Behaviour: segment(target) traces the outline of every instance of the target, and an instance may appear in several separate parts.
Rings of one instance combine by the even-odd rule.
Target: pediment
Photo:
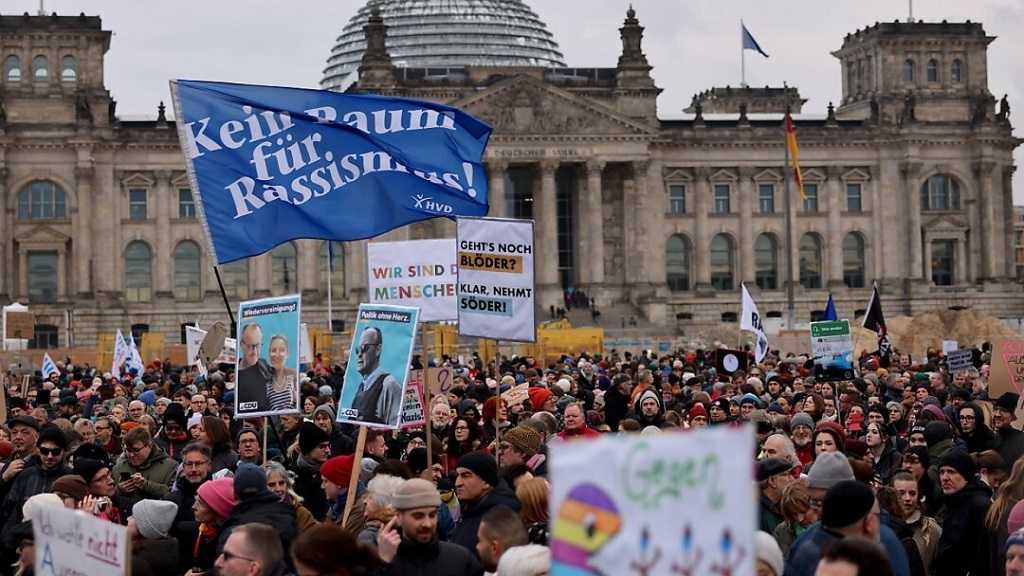
[[[854,168],[842,174],[842,179],[848,181],[865,181],[870,180],[870,173],[867,172],[858,168]]]
[[[933,232],[940,232],[945,231],[960,232],[968,230],[968,224],[962,218],[948,214],[944,214],[935,217],[924,223],[924,229]]]
[[[753,179],[756,181],[782,181],[783,179],[782,175],[777,171],[773,169],[765,169],[755,174]]]
[[[810,168],[812,169],[802,170],[802,176],[805,181],[809,181],[820,182],[826,180],[826,174],[823,172],[815,168]]]
[[[134,187],[151,187],[155,185],[155,181],[144,174],[139,172],[126,174],[126,177],[122,178],[121,183],[125,188]]]
[[[69,236],[48,225],[38,225],[33,227],[25,233],[20,233],[17,241],[21,244],[65,244],[70,240]]]
[[[714,182],[737,182],[738,178],[736,174],[730,170],[724,169],[719,169],[710,175],[710,180]]]
[[[187,172],[182,171],[180,172],[176,171],[171,181],[171,185],[175,188],[190,187],[191,185],[189,177]]]
[[[498,82],[481,93],[453,102],[453,105],[489,123],[497,134],[559,134],[593,136],[606,135],[635,136],[656,134],[655,129],[622,115],[612,108],[587,98],[550,85],[530,76],[518,75]]]
[[[675,181],[690,182],[693,180],[692,176],[687,169],[671,168],[665,170],[664,181]]]

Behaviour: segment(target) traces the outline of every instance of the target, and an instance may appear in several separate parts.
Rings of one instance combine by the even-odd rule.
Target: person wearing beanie
[[[353,473],[360,473],[356,469],[355,454],[336,456],[326,461],[321,467],[322,485],[328,507],[324,520],[336,524],[341,525],[351,479]],[[365,527],[364,511],[365,507],[365,494],[366,484],[361,480],[357,480],[356,487],[356,493],[352,509],[346,522],[343,527],[354,534],[361,532]]]
[[[552,413],[556,411],[555,399],[549,389],[538,387],[533,387],[528,390],[529,398],[534,412],[546,411]]]
[[[846,480],[837,483],[828,490],[823,499],[820,523],[814,526],[797,539],[790,550],[785,567],[785,576],[814,576],[824,551],[845,538],[864,538],[877,543],[881,538],[880,507],[870,487],[854,480]],[[906,554],[902,553],[902,562],[894,558],[894,564],[907,564]],[[896,541],[898,547],[903,546]]]
[[[67,445],[67,439],[61,429],[53,425],[47,425],[41,429],[36,440],[37,453],[29,457],[21,466],[20,472],[5,484],[9,484],[9,489],[0,509],[0,517],[4,518],[2,533],[6,533],[23,520],[22,509],[25,502],[34,495],[51,491],[52,483],[62,476],[73,473],[64,463]]]
[[[455,576],[476,576],[484,572],[474,553],[454,543],[439,541],[437,526],[437,511],[442,502],[437,489],[432,482],[417,478],[404,481],[395,492],[392,501],[396,514],[388,524],[383,527],[377,537],[377,549],[379,557],[387,566],[383,574],[440,574]]]
[[[664,422],[664,409],[662,400],[656,389],[648,388],[641,393],[634,405],[634,417],[640,423],[642,427],[651,426],[660,427]]]
[[[340,426],[336,425],[335,420],[335,413],[333,407],[329,404],[321,404],[313,411],[313,422],[322,430],[328,434],[330,443],[330,455],[334,456],[350,454],[354,452],[355,448],[355,442],[349,435],[344,433]]]
[[[165,451],[167,455],[177,461],[182,460],[182,451],[191,440],[186,427],[187,421],[184,409],[180,404],[172,403],[165,410],[162,417],[162,428],[154,439],[154,443]]]
[[[993,407],[992,416],[993,427],[999,439],[998,450],[1006,463],[1015,462],[1024,455],[1024,433],[1011,425],[1016,419],[1016,410],[1020,400],[1020,396],[1012,392],[1006,392],[997,399]]]
[[[463,547],[471,553],[475,553],[478,537],[478,528],[483,515],[496,506],[505,506],[518,512],[520,505],[514,494],[504,481],[499,479],[498,466],[493,456],[483,450],[464,455],[457,463],[455,487],[461,510],[461,520],[457,526],[450,541]]]
[[[932,473],[930,455],[926,446],[909,446],[903,456],[902,468],[913,476],[918,483],[918,491],[921,501],[922,513],[934,517],[941,509],[942,493],[938,480],[938,471],[936,466],[934,477]]]
[[[282,548],[287,550],[296,534],[295,512],[291,505],[281,500],[279,496],[268,489],[266,472],[261,467],[247,463],[240,463],[237,467],[233,481],[235,503],[217,538],[216,556],[220,555],[229,536],[234,529],[249,523],[262,523],[271,526],[277,532]]]
[[[804,467],[808,467],[814,460],[814,451],[813,434],[815,427],[814,421],[810,415],[805,412],[798,412],[791,418],[790,425],[791,439],[795,447],[797,456]]]
[[[192,508],[197,527],[190,540],[183,540],[179,537],[180,548],[186,549],[187,558],[181,558],[189,563],[184,569],[197,568],[207,571],[212,570],[216,557],[217,542],[223,525],[231,514],[236,503],[234,492],[234,479],[225,477],[214,480],[208,480],[199,486]]]
[[[294,491],[303,499],[303,503],[315,518],[322,521],[326,514],[329,503],[322,488],[321,467],[330,457],[330,435],[311,421],[301,423],[298,440],[300,452],[293,468],[295,474]]]
[[[814,441],[814,449],[815,457],[825,452],[845,452],[846,435],[841,425],[835,422],[827,421],[822,421],[817,424],[813,435]]]
[[[992,495],[991,489],[977,478],[976,467],[970,455],[961,448],[952,448],[938,462],[939,478],[945,510],[942,525],[942,532],[934,565],[942,567],[941,574],[959,575],[974,574],[988,574],[990,561],[988,553],[988,534],[984,521],[990,507]]]
[[[1006,543],[1005,552],[1005,562],[1003,565],[1006,576],[1024,576],[1024,529],[1019,529],[1009,535]]]
[[[547,471],[546,456],[541,453],[542,445],[542,437],[537,431],[529,427],[520,425],[510,430],[502,436],[499,448],[499,455],[503,466],[510,466],[520,464],[527,465],[535,476],[545,476]]]
[[[690,428],[703,428],[708,426],[708,413],[703,403],[696,401],[687,413],[688,422]]]
[[[177,540],[168,534],[177,513],[177,505],[168,501],[147,499],[137,501],[132,508],[132,513],[127,522],[128,533],[132,543],[131,562],[131,574],[174,574],[178,567],[179,551]]]
[[[755,536],[756,560],[755,571],[758,576],[783,576],[783,570],[784,566],[783,555],[778,543],[772,535],[763,531],[756,531]]]

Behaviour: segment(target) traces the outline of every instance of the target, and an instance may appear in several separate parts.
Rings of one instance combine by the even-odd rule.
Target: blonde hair
[[[1016,503],[1024,498],[1024,459],[1018,459],[1013,465],[1010,475],[1000,486],[996,496],[985,518],[985,526],[992,532],[998,532],[1004,514],[1013,508]]]
[[[550,490],[550,484],[544,478],[534,478],[523,481],[516,489],[516,497],[521,504],[520,516],[525,525],[543,522],[547,522],[549,518],[548,511],[548,501]]]

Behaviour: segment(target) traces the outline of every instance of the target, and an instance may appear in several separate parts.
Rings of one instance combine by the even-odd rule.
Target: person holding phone
[[[144,498],[163,499],[167,497],[176,472],[177,462],[171,458],[158,446],[154,443],[147,427],[135,427],[124,436],[124,456],[113,468],[114,476],[117,480],[117,490],[122,499],[122,504],[126,509]]]
[[[83,498],[80,508],[102,519],[121,524],[122,516],[120,509],[112,502],[117,490],[110,466],[107,462],[86,458],[75,458],[74,467],[74,473],[82,477],[88,485],[88,494]]]

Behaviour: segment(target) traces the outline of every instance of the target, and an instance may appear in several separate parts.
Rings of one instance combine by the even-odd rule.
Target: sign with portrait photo
[[[299,362],[301,297],[297,294],[242,302],[239,307],[237,332],[239,349],[237,355],[236,369],[235,418],[299,413]]]
[[[401,423],[406,387],[419,313],[419,308],[402,306],[361,304],[358,311],[343,385],[338,402],[337,422],[393,429],[398,428]]]

